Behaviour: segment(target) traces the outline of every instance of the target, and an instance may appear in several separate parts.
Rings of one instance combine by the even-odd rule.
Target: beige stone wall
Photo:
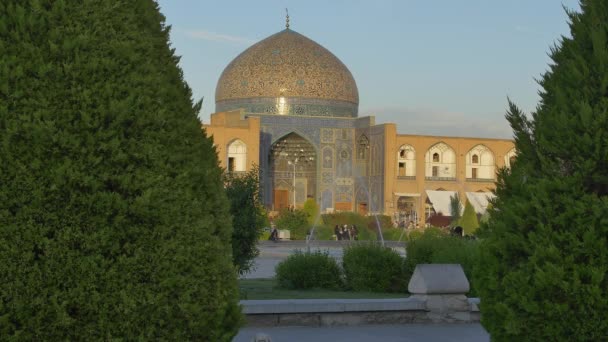
[[[394,193],[409,193],[420,194],[416,204],[420,224],[424,225],[424,216],[426,196],[425,190],[434,190],[441,189],[458,192],[462,201],[466,198],[465,192],[489,191],[495,188],[494,181],[476,181],[466,178],[466,155],[474,147],[481,144],[491,150],[494,156],[495,170],[505,166],[505,157],[514,147],[513,141],[504,139],[451,137],[416,135],[405,135],[392,133],[396,130],[392,124],[386,126],[385,177],[385,213],[392,215],[397,209],[397,197]],[[434,145],[442,142],[451,147],[456,152],[456,175],[455,180],[428,180],[425,175],[426,169],[425,154]],[[416,174],[415,179],[398,176],[397,158],[400,147],[406,144],[413,146],[416,152]]]
[[[208,135],[213,137],[214,144],[218,153],[220,164],[223,168],[227,168],[228,149],[228,145],[237,139],[241,140],[247,145],[246,170],[249,171],[255,165],[259,165],[260,120],[258,117],[246,117],[242,111],[231,111],[227,112],[212,113],[210,124],[204,124],[203,127]]]
[[[395,123],[387,123],[382,125],[384,132],[384,201],[383,205],[385,214],[392,215],[397,209],[397,193],[419,194],[415,202],[420,225],[424,226],[426,194],[425,190],[435,190],[442,189],[450,191],[457,191],[462,201],[466,199],[465,192],[489,191],[495,188],[494,180],[473,180],[467,178],[466,159],[467,155],[471,149],[480,144],[486,146],[494,155],[495,171],[505,166],[505,160],[514,147],[513,141],[504,139],[452,137],[398,134]],[[212,114],[210,124],[202,125],[208,135],[213,137],[221,166],[227,168],[228,145],[236,139],[242,140],[247,146],[247,171],[259,163],[260,121],[259,117],[245,117],[243,111],[220,112]],[[453,180],[433,180],[426,177],[426,164],[425,155],[430,148],[439,143],[444,143],[454,150],[456,157],[456,173]],[[415,149],[416,173],[415,177],[399,177],[398,172],[398,152],[401,146],[406,144],[411,146]],[[357,210],[351,206],[347,209],[343,203],[335,203],[335,207],[344,206],[343,210]]]

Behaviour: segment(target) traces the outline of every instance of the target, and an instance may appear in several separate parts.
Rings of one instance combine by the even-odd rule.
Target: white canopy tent
[[[494,193],[488,192],[466,192],[467,200],[471,203],[475,210],[477,214],[484,214],[486,211],[490,200],[496,197]]]
[[[450,207],[451,200],[450,198],[454,196],[458,197],[457,191],[446,191],[430,190],[426,190],[427,195],[429,200],[432,204],[433,207],[436,213],[440,213],[444,216],[451,216],[451,212]]]

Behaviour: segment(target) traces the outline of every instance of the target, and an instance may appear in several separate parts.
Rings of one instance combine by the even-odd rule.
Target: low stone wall
[[[248,326],[323,326],[376,324],[440,323],[471,323],[479,321],[478,299],[468,299],[466,309],[459,307],[439,313],[433,311],[434,302],[430,304],[421,298],[410,297],[406,298],[384,299],[334,299],[322,300],[318,299],[286,300],[245,300],[241,302]]]
[[[434,323],[471,323],[480,321],[479,298],[467,298],[466,294],[469,290],[469,283],[460,265],[454,264],[423,264],[417,266],[410,280],[408,287],[411,296],[407,298],[383,299],[312,299],[290,300],[244,300],[240,302],[249,326],[317,326],[381,324]]]

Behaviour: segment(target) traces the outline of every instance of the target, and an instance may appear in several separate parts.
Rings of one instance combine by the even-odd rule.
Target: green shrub
[[[362,243],[351,245],[344,248],[343,261],[343,268],[347,287],[355,291],[388,292],[401,292],[406,290],[407,286],[402,267],[403,259],[398,253],[387,247],[384,247],[377,243]]]
[[[308,198],[304,203],[303,207],[303,211],[307,214],[308,219],[308,223],[311,225],[317,224],[320,222],[317,222],[319,217],[319,207],[315,200],[312,198]]]
[[[224,182],[227,196],[230,203],[230,212],[232,216],[233,229],[232,236],[232,254],[233,262],[239,274],[243,274],[249,271],[253,267],[254,259],[260,254],[257,245],[258,241],[262,232],[262,228],[269,225],[268,219],[264,208],[261,203],[259,195],[259,170],[257,166],[244,174],[237,174],[230,172],[224,173]]]
[[[277,228],[281,230],[286,229],[290,231],[290,238],[293,240],[304,240],[309,230],[308,215],[302,210],[297,209],[295,210],[289,210],[285,209],[280,212],[278,217],[275,220],[275,224]]]
[[[0,60],[0,230],[0,340],[9,341],[230,341],[240,327],[236,274],[231,259],[231,221],[213,141],[205,136],[197,115],[201,104],[192,104],[191,93],[168,41],[169,31],[155,1],[37,1],[3,0],[0,5],[1,19]]]
[[[376,230],[377,224],[380,224],[381,229],[386,230],[394,228],[394,227],[391,216],[385,215],[372,215],[366,217],[368,221],[368,225],[373,224],[373,229]]]
[[[319,226],[314,226],[314,235],[313,239],[316,240],[333,240],[334,230],[334,228],[326,225],[317,225]],[[311,230],[313,229],[312,227]]]
[[[477,291],[472,277],[474,269],[479,259],[478,249],[479,244],[476,240],[472,240],[451,236],[437,228],[428,228],[423,233],[411,234],[408,237],[406,247],[407,254],[404,264],[404,268],[405,276],[408,282],[417,264],[436,263],[460,264],[470,282],[471,289],[468,296],[477,296]]]
[[[464,212],[462,216],[459,220],[458,223],[463,229],[465,235],[471,235],[475,234],[479,226],[477,215],[474,208],[468,200],[466,203]]]
[[[383,230],[383,237],[385,241],[398,241],[401,237],[401,241],[405,241],[406,237],[406,233],[405,233],[403,228],[389,228]]]
[[[329,255],[328,251],[309,251],[303,252],[297,249],[294,254],[290,255],[289,257],[278,264],[275,269],[277,283],[279,287],[287,289],[309,289],[313,288],[336,289],[340,288],[342,284],[340,267],[334,258]]]

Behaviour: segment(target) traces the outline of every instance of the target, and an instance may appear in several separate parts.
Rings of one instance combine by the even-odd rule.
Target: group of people
[[[357,225],[353,225],[349,226],[346,224],[342,225],[336,225],[334,229],[334,234],[336,238],[336,240],[358,240],[358,230],[356,226]]]

